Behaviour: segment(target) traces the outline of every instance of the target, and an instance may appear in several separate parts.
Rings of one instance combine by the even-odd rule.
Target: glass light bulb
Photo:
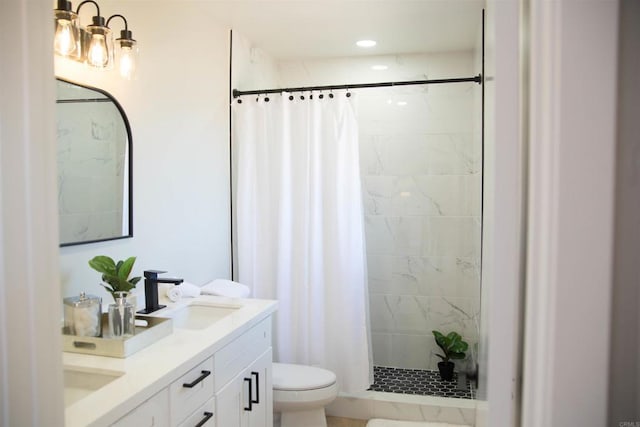
[[[72,54],[75,50],[77,41],[75,31],[70,20],[58,19],[57,22],[57,26],[54,41],[54,48],[56,53],[65,56]]]
[[[132,79],[135,74],[136,68],[136,57],[135,53],[131,47],[122,46],[120,52],[119,63],[120,75],[125,78]]]
[[[106,40],[103,34],[92,34],[87,55],[87,62],[91,65],[97,67],[107,67],[109,58]]]

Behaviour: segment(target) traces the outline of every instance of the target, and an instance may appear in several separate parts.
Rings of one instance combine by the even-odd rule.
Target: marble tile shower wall
[[[384,90],[360,94],[359,121],[364,202],[374,359],[376,365],[418,369],[434,369],[439,360],[434,354],[437,350],[430,330],[458,331],[472,344],[478,341],[477,320],[479,312],[479,291],[481,155],[473,134],[472,124],[473,88],[467,84],[456,86]]]
[[[481,112],[474,93],[479,88],[473,83],[445,85],[413,86],[357,90],[358,120],[360,130],[361,166],[367,247],[370,303],[374,363],[378,365],[412,369],[437,369],[436,347],[431,330],[459,331],[471,345],[477,342],[480,299],[480,252],[481,148],[473,118]],[[339,58],[321,61],[288,61],[279,64],[283,86],[296,86],[472,76],[479,73],[473,68],[473,52],[448,53],[349,58]],[[390,68],[383,73],[370,70],[373,64],[387,64]]]

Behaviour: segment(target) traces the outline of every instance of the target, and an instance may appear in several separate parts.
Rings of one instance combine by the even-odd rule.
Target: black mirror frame
[[[116,98],[106,91],[102,89],[82,84],[62,78],[56,76],[56,80],[69,84],[95,91],[105,96],[111,100],[118,110],[124,122],[127,135],[128,163],[127,161],[128,175],[128,225],[128,234],[109,238],[63,243],[59,243],[59,247],[64,247],[81,245],[116,240],[124,239],[133,237],[133,158],[132,135],[130,124],[127,116],[123,108]]]

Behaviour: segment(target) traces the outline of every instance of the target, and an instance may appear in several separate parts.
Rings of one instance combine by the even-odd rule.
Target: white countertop
[[[82,369],[124,372],[122,376],[69,406],[65,410],[65,423],[66,427],[97,425],[95,426],[109,425],[151,397],[183,374],[196,363],[203,360],[251,328],[276,310],[277,302],[268,300],[228,298],[202,295],[196,298],[184,298],[176,303],[161,301],[168,307],[151,314],[163,317],[163,313],[175,310],[194,302],[206,302],[242,306],[237,311],[204,329],[195,330],[179,329],[175,327],[172,334],[124,359],[80,354],[67,352],[63,353],[63,362],[66,367]]]

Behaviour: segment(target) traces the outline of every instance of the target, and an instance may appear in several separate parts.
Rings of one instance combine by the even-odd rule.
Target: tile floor
[[[454,374],[454,379],[451,381],[445,381],[441,380],[438,371],[424,370],[416,370],[386,367],[374,366],[374,383],[369,390],[377,391],[408,394],[471,399],[475,399],[475,391],[471,382],[467,380],[465,390],[457,389],[457,374]]]

